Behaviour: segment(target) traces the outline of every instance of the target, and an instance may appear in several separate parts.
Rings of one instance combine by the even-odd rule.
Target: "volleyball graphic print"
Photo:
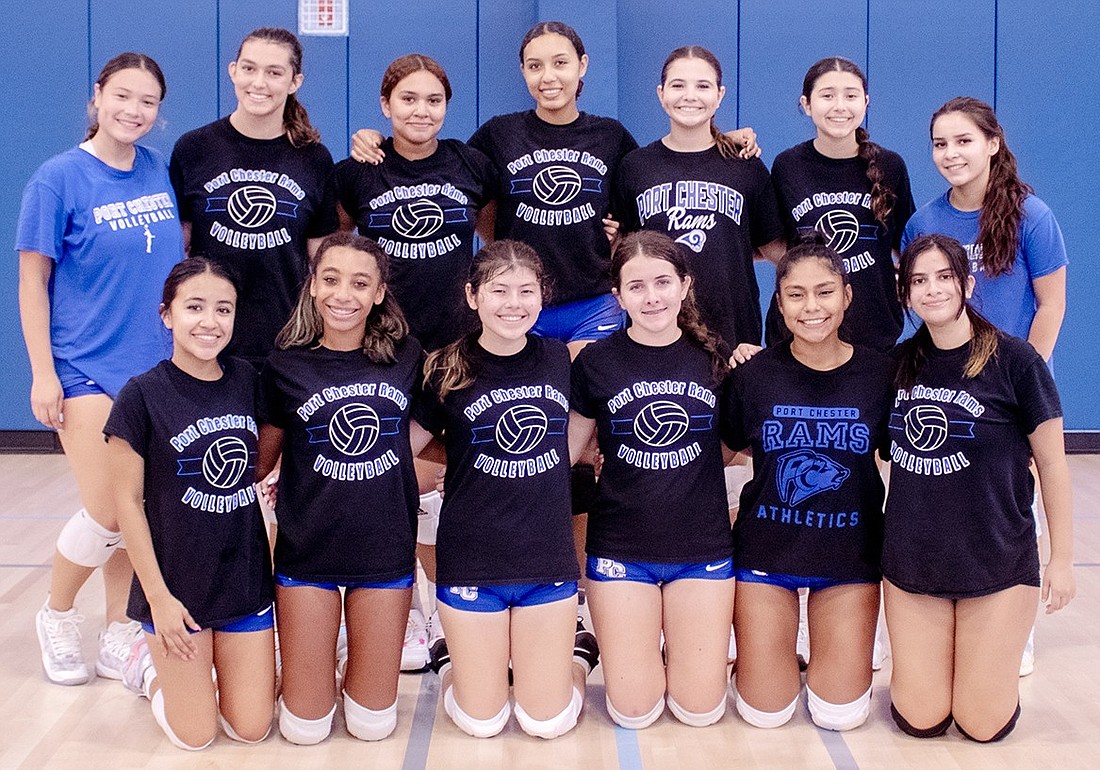
[[[651,447],[663,447],[671,445],[683,437],[689,429],[689,416],[683,407],[671,401],[662,400],[649,403],[636,416],[633,427],[635,435]]]
[[[547,433],[549,422],[545,413],[537,407],[522,404],[510,407],[497,421],[495,431],[496,443],[506,452],[517,455],[527,453],[538,446]]]
[[[539,171],[534,178],[532,185],[532,190],[539,200],[549,205],[562,205],[574,199],[580,192],[582,188],[582,179],[576,171],[566,166],[554,165],[545,168]]]
[[[394,230],[403,237],[413,239],[419,239],[428,237],[440,229],[444,222],[444,213],[440,206],[430,199],[421,198],[402,205],[394,212],[391,223]]]
[[[856,242],[860,233],[860,225],[855,215],[845,209],[834,209],[827,212],[819,218],[815,226],[827,239],[829,247],[841,255],[850,249]]]
[[[246,445],[242,439],[232,436],[223,436],[210,445],[202,459],[202,472],[204,477],[211,486],[220,489],[227,489],[237,485],[248,467],[249,453]]]
[[[347,456],[359,456],[370,450],[377,440],[381,430],[381,424],[377,412],[367,404],[353,403],[341,407],[329,421],[328,429],[330,443]]]
[[[907,438],[916,450],[926,452],[938,449],[945,441],[949,432],[949,421],[943,409],[936,405],[925,404],[912,407],[904,416],[904,425]]]
[[[227,211],[233,220],[241,227],[252,228],[260,227],[268,223],[276,212],[277,200],[271,191],[263,187],[255,185],[247,185],[236,190],[230,195],[226,204]]]

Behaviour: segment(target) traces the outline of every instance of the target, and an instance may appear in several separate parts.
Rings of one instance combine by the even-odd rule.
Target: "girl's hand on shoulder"
[[[185,661],[193,660],[197,652],[197,647],[189,631],[201,631],[200,626],[196,623],[182,603],[169,593],[164,598],[149,602],[157,641],[164,656],[173,655]]]
[[[755,355],[764,349],[760,346],[749,343],[740,343],[734,350],[729,360],[729,365],[732,370],[739,364],[743,364],[749,361]]]
[[[1069,562],[1058,560],[1053,560],[1048,564],[1043,577],[1041,600],[1046,606],[1045,614],[1051,614],[1067,606],[1076,594],[1076,585],[1072,567]]]
[[[361,163],[365,162],[374,165],[378,165],[383,161],[385,154],[380,148],[384,138],[380,132],[372,129],[359,129],[352,135],[351,157]]]
[[[750,127],[745,127],[738,129],[729,131],[726,135],[738,146],[740,157],[747,159],[752,158],[760,157],[762,152],[761,148],[757,143],[757,136],[754,130]]]
[[[33,378],[30,394],[30,405],[35,419],[48,428],[52,428],[58,431],[62,431],[64,422],[63,409],[64,393],[58,377],[54,375],[46,377],[37,377]]]

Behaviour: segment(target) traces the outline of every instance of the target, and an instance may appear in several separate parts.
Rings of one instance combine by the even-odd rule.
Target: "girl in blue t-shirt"
[[[167,338],[156,312],[164,279],[183,254],[179,220],[164,158],[156,151],[137,144],[154,126],[167,85],[157,63],[142,53],[123,53],[110,60],[97,77],[90,106],[93,122],[83,143],[49,160],[38,169],[24,191],[16,239],[20,262],[19,294],[22,325],[32,373],[30,401],[35,418],[58,435],[77,482],[83,507],[65,524],[58,539],[48,598],[35,619],[46,678],[63,685],[83,684],[91,677],[81,653],[78,624],[84,619],[73,605],[80,589],[97,566],[104,569],[107,628],[100,634],[96,674],[119,680],[132,643],[140,636],[140,627],[125,618],[126,597],[132,574],[114,513],[112,483],[102,448],[102,429],[117,393],[130,377],[147,370],[169,353]]]
[[[274,704],[275,673],[271,570],[267,537],[253,485],[257,437],[255,410],[257,374],[244,360],[218,358],[232,336],[237,294],[234,280],[217,264],[197,256],[177,264],[166,280],[160,309],[163,321],[173,334],[173,357],[131,380],[119,394],[103,432],[108,441],[106,454],[120,524],[136,575],[130,594],[129,613],[147,632],[134,645],[123,670],[125,686],[150,698],[154,718],[175,746],[199,751],[214,741],[219,721],[230,738],[247,743],[261,742],[270,732]]]
[[[1003,129],[990,105],[972,97],[956,97],[933,113],[930,129],[934,164],[951,186],[947,192],[920,208],[905,226],[902,247],[924,233],[941,233],[959,240],[966,248],[975,280],[973,306],[1002,331],[1029,341],[1045,360],[1051,359],[1065,314],[1067,258],[1063,237],[1052,211],[1018,175],[1016,158],[1008,147]]]

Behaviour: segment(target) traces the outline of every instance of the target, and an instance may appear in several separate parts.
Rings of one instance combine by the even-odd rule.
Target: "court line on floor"
[[[27,569],[50,568],[52,563],[46,562],[48,563],[32,564],[22,564],[18,563],[0,564],[0,569],[8,568],[19,569]]]
[[[840,732],[818,728],[818,732],[832,760],[836,770],[859,770],[859,766]]]
[[[409,737],[401,770],[421,770],[426,767],[433,731],[439,696],[440,677],[429,670],[420,675],[421,683],[412,720]]]

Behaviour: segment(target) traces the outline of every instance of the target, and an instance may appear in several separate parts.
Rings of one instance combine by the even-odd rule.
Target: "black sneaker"
[[[437,614],[433,614],[428,624],[429,666],[436,674],[440,674],[445,667],[450,665],[450,658],[442,626],[439,621]]]
[[[599,665],[599,648],[595,636],[584,627],[582,618],[578,615],[573,656],[573,660],[585,667],[588,676]]]

